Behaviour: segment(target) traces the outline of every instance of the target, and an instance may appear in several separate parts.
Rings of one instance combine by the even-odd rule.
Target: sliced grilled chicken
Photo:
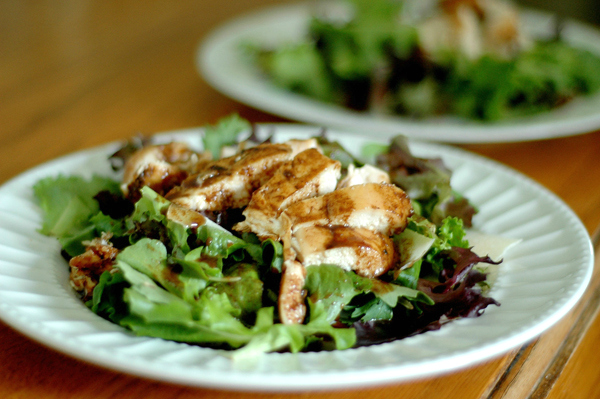
[[[391,181],[387,172],[373,166],[367,164],[359,168],[355,167],[353,164],[349,164],[347,175],[338,183],[338,189],[366,183],[390,183]]]
[[[366,183],[336,190],[328,194],[322,196],[304,200],[291,205],[283,212],[289,220],[293,233],[302,228],[313,226],[341,226],[357,228],[364,228],[381,233],[387,236],[401,231],[406,227],[407,219],[413,212],[410,200],[403,190],[392,184],[376,183]]]
[[[313,226],[299,229],[294,234],[291,240],[291,244],[297,255],[297,259],[306,267],[314,265],[328,264],[335,265],[347,271],[353,270],[358,274],[365,277],[372,278],[379,276],[389,270],[393,263],[395,254],[393,242],[388,236],[362,228],[351,228],[340,226]]]
[[[420,24],[417,28],[419,32],[420,44],[425,54],[434,58],[442,57],[450,50],[455,50],[472,59],[478,58],[485,54],[490,54],[504,58],[511,58],[524,49],[531,45],[531,40],[521,27],[517,8],[511,2],[499,0],[445,0],[440,3],[440,11]]]
[[[182,184],[167,193],[166,198],[179,205],[197,211],[218,211],[231,208],[240,208],[246,206],[250,201],[252,193],[270,179],[283,163],[293,158],[301,146],[295,143],[291,145],[285,144],[262,144],[245,150],[234,156],[209,163],[205,169],[185,179]]]
[[[337,265],[347,270],[351,269],[364,276],[377,276],[389,269],[394,261],[394,248],[389,236],[404,229],[413,210],[409,199],[403,191],[394,185],[382,183],[366,183],[336,190],[325,195],[296,202],[283,211],[279,217],[281,229],[279,235],[282,240],[284,249],[284,271],[280,287],[279,306],[280,317],[284,323],[299,323],[303,321],[305,311],[303,286],[306,266],[327,263]]]
[[[180,206],[172,202],[168,207],[166,215],[167,219],[171,220],[184,226],[195,230],[207,223],[206,217],[199,213],[195,211]]]
[[[289,146],[292,150],[293,157],[302,152],[308,149],[313,148],[317,149],[320,152],[322,152],[318,143],[316,139],[312,138],[303,140],[297,139],[290,139],[284,143]]]
[[[310,148],[298,154],[294,159],[283,164],[277,171],[274,176],[261,187],[253,193],[251,201],[243,213],[246,219],[234,227],[235,230],[245,232],[255,232],[260,238],[276,237],[281,233],[281,227],[279,217],[282,211],[292,204],[304,199],[326,194],[334,190],[340,176],[341,164],[323,155],[315,148]]]
[[[303,287],[306,279],[306,271],[303,265],[297,261],[293,260],[284,262],[284,268],[280,285],[280,291],[278,301],[278,308],[280,320],[284,324],[298,324],[302,323],[306,314],[306,309],[305,302],[306,292]]]
[[[281,278],[278,302],[278,311],[280,320],[284,324],[299,324],[303,322],[306,312],[305,297],[306,299],[306,292],[304,288],[306,277],[306,270],[304,266],[296,260],[297,255],[291,244],[292,237],[290,228],[287,228],[284,235],[281,238],[283,245],[283,269]],[[289,225],[289,220],[284,217],[284,224]]]
[[[172,143],[161,145],[153,145],[147,146],[135,152],[125,163],[124,172],[121,188],[125,196],[135,201],[139,198],[139,190],[144,186],[148,186],[160,194],[163,195],[184,180],[199,159],[199,155],[191,150],[184,143]]]

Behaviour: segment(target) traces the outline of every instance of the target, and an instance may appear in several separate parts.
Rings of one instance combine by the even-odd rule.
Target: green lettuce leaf
[[[167,250],[164,244],[158,240],[146,238],[144,238],[120,252],[117,258],[119,265],[126,264],[156,281],[169,292],[180,297],[189,302],[192,302],[197,299],[201,292],[207,285],[207,280],[200,277],[177,271],[167,263]]]
[[[96,234],[94,226],[89,223],[90,218],[99,212],[99,206],[94,197],[100,191],[107,190],[120,195],[119,184],[108,177],[94,176],[88,180],[78,176],[59,176],[57,177],[49,177],[39,180],[33,187],[34,193],[43,212],[43,221],[40,233],[58,238],[63,248],[69,255],[74,256],[84,252],[85,248],[81,242],[93,238]]]
[[[320,265],[306,267],[306,274],[305,289],[307,290],[309,303],[320,303],[323,307],[325,314],[324,318],[331,324],[336,319],[343,307],[349,303],[354,297],[362,292],[371,285],[370,281],[362,279],[353,272],[347,272],[335,265]]]
[[[305,287],[308,293],[308,301],[312,308],[322,309],[322,318],[330,324],[334,322],[343,310],[342,320],[371,318],[376,319],[391,319],[395,307],[399,305],[409,309],[413,308],[412,301],[433,304],[432,300],[425,294],[417,289],[359,276],[353,272],[344,270],[333,265],[308,266]],[[311,311],[311,322],[314,316]]]
[[[436,276],[444,269],[443,263],[446,258],[445,256],[441,256],[442,252],[449,250],[453,247],[468,248],[469,244],[465,237],[466,233],[464,229],[463,221],[460,219],[452,217],[447,217],[438,228],[436,233],[436,237],[430,249],[424,258],[424,260],[430,264]]]
[[[99,281],[93,292],[93,297],[86,304],[93,312],[115,323],[119,323],[122,318],[128,315],[129,312],[123,298],[123,293],[125,288],[129,287],[129,283],[125,279],[123,273],[117,270],[106,271],[100,276]]]
[[[361,298],[361,301],[356,301],[351,303],[344,308],[342,313],[340,316],[340,320],[344,323],[350,325],[357,321],[367,322],[375,320],[392,320],[394,313],[393,308],[380,298],[373,295],[367,295]]]
[[[262,307],[263,283],[259,276],[258,266],[246,263],[240,263],[231,267],[225,274],[225,278],[221,281],[215,282],[213,285],[217,291],[225,293],[229,299],[233,307],[239,309],[242,318],[245,319],[254,314]]]
[[[274,83],[278,86],[325,101],[335,101],[335,92],[334,83],[329,74],[324,61],[315,47],[311,42],[301,42],[299,43],[289,43],[277,49],[271,50],[262,50],[248,47],[249,52],[261,69],[267,73]]]
[[[236,114],[220,119],[216,125],[205,127],[203,141],[204,150],[210,152],[215,160],[216,159],[220,158],[220,154],[221,148],[225,146],[237,144],[239,134],[250,129],[250,123]]]

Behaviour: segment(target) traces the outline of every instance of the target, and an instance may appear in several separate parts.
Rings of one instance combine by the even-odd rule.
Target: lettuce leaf
[[[98,204],[94,197],[97,193],[106,190],[115,193],[120,193],[118,182],[106,177],[94,176],[88,180],[79,176],[48,177],[40,180],[34,185],[33,190],[43,212],[43,221],[40,233],[56,237],[65,251],[72,256],[82,253],[85,249],[81,242],[93,238],[96,234],[94,226],[89,223],[90,218],[98,213],[100,209]]]
[[[143,267],[141,272],[135,269],[140,265],[135,261],[135,268],[130,263],[133,253],[118,256],[117,273],[105,273],[102,277],[103,282],[94,293],[94,305],[92,309],[105,316],[119,314],[110,318],[139,335],[149,336],[182,342],[223,345],[227,348],[243,348],[231,353],[232,358],[237,359],[282,349],[298,352],[304,348],[309,337],[316,334],[330,336],[338,349],[345,349],[352,346],[355,340],[353,331],[348,329],[337,329],[331,326],[320,307],[313,309],[311,321],[305,325],[284,325],[274,323],[274,311],[272,307],[263,307],[256,309],[255,325],[248,325],[239,319],[240,309],[231,301],[235,296],[228,295],[222,288],[224,284],[236,285],[236,282],[216,284],[205,289],[197,299],[183,298],[166,290],[153,279],[155,274]],[[114,296],[118,301],[112,300],[112,308],[107,305],[111,287],[123,294]],[[141,251],[148,244],[141,240],[134,245]],[[166,266],[155,259],[150,262],[165,270]],[[153,245],[162,245],[156,240]],[[152,249],[149,253],[154,254],[156,249]],[[244,295],[252,294],[245,291]]]
[[[438,225],[448,216],[460,217],[464,222],[466,226],[470,226],[476,210],[466,199],[456,193],[451,186],[451,178],[452,174],[441,159],[428,159],[416,157],[411,153],[406,136],[395,136],[387,149],[376,156],[376,166],[388,172],[393,183],[403,189],[411,199],[414,210],[418,214]]]
[[[337,317],[342,309],[357,295],[361,293],[371,285],[370,282],[362,279],[353,272],[347,272],[335,265],[321,265],[317,266],[310,266],[305,269],[307,273],[305,287],[308,293],[308,302],[314,304],[319,303],[323,306],[325,319],[332,323]]]
[[[275,85],[325,101],[334,101],[336,94],[334,83],[329,74],[324,61],[318,51],[311,42],[301,42],[299,43],[290,43],[277,49],[269,50],[263,50],[251,45],[247,47],[248,52],[262,70],[266,72]]]
[[[204,150],[210,152],[215,160],[220,157],[220,152],[222,147],[230,145],[237,144],[239,134],[250,128],[250,123],[236,114],[229,115],[231,116],[223,118],[214,126],[207,126],[204,131],[203,142]]]
[[[434,303],[427,295],[416,289],[382,281],[359,276],[353,272],[344,270],[334,265],[308,266],[305,287],[308,293],[308,302],[313,306],[322,307],[323,311],[322,317],[331,324],[338,319],[348,324],[359,319],[366,321],[372,320],[391,319],[394,313],[393,309],[398,305],[410,309],[414,308],[412,302],[421,302],[430,305]]]
[[[116,270],[111,271],[106,271],[100,276],[99,281],[93,292],[93,297],[86,304],[93,312],[113,322],[118,324],[120,320],[128,314],[128,310],[123,298],[123,292],[129,285],[122,272]]]
[[[217,291],[225,293],[229,299],[233,307],[240,310],[240,317],[245,320],[248,319],[257,312],[262,306],[263,288],[264,284],[260,278],[258,267],[259,266],[247,263],[239,263],[229,268],[221,281],[216,281],[213,285]]]
[[[423,260],[430,264],[432,269],[436,276],[444,270],[444,263],[447,259],[444,252],[455,247],[462,248],[468,248],[468,241],[464,238],[466,234],[462,220],[457,218],[447,217],[438,228],[436,234],[436,238],[433,243],[432,246],[425,256]]]
[[[167,218],[171,202],[148,187],[141,188],[141,198],[125,212],[105,214],[96,194],[100,191],[116,194],[103,196],[110,202],[119,203],[119,184],[109,179],[95,177],[90,181],[60,177],[40,181],[35,188],[47,218],[42,230],[47,234],[57,235],[66,248],[81,250],[83,240],[99,236],[103,232],[110,232],[120,250],[113,269],[102,274],[90,300],[86,303],[94,312],[138,334],[225,349],[237,349],[230,355],[235,359],[278,350],[293,351],[348,348],[363,343],[356,333],[356,325],[363,332],[373,326],[378,329],[390,327],[383,336],[400,337],[395,328],[406,320],[413,320],[400,330],[416,329],[442,315],[473,315],[495,301],[486,299],[472,288],[485,277],[473,269],[474,262],[487,261],[469,252],[462,219],[447,216],[436,224],[419,215],[412,216],[405,232],[393,238],[401,253],[411,255],[407,268],[373,279],[365,278],[331,264],[307,267],[306,285],[308,312],[305,324],[285,325],[278,322],[275,310],[283,262],[283,248],[281,242],[270,239],[261,242],[254,234],[235,235],[207,219],[205,225],[190,227]],[[434,201],[432,208],[444,212],[438,201],[446,188],[436,187],[437,183],[449,184],[444,167],[407,155],[401,164],[394,164],[393,155],[403,151],[401,143],[397,143],[397,149],[385,154],[389,166],[417,173],[428,171],[438,175],[433,186],[415,186],[431,195],[420,203]],[[327,142],[327,151],[355,164],[359,162],[337,143]]]
[[[342,313],[340,316],[340,321],[350,325],[356,321],[360,321],[364,323],[376,320],[378,321],[385,320],[390,320],[393,318],[394,314],[393,308],[384,301],[371,294],[370,296],[365,296],[362,302],[349,304],[344,308]]]
[[[151,278],[158,283],[169,292],[180,297],[189,302],[192,302],[199,297],[201,291],[206,287],[208,283],[207,279],[201,277],[201,273],[190,273],[191,268],[183,268],[183,271],[179,271],[167,263],[167,250],[163,243],[154,239],[144,238],[120,252],[118,256],[118,260],[119,264],[125,263],[140,272]]]

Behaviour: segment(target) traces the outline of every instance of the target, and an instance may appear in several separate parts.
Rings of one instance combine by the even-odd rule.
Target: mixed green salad
[[[561,105],[577,97],[597,92],[600,88],[600,57],[586,50],[574,47],[562,39],[558,24],[555,35],[541,39],[531,38],[521,29],[518,10],[503,0],[442,0],[430,2],[387,0],[344,0],[324,4],[335,4],[331,11],[317,12],[309,19],[306,36],[299,40],[269,47],[259,43],[250,43],[246,48],[253,62],[268,79],[276,85],[321,101],[337,104],[355,110],[386,114],[395,114],[418,118],[439,115],[451,115],[479,121],[496,121],[543,112]]]
[[[351,166],[363,166],[362,155],[375,161],[375,165],[388,173],[393,183],[408,194],[413,210],[405,229],[391,236],[397,255],[393,266],[377,278],[368,278],[331,264],[307,266],[305,284],[307,315],[302,323],[282,324],[277,309],[283,264],[283,245],[277,238],[260,239],[253,233],[238,233],[230,228],[242,218],[239,208],[195,215],[195,223],[183,224],[169,217],[170,201],[148,186],[140,187],[136,200],[124,196],[120,180],[101,176],[86,179],[75,175],[43,178],[33,188],[44,216],[41,232],[59,239],[64,257],[70,264],[71,284],[92,312],[137,334],[220,349],[236,358],[264,352],[338,350],[391,341],[438,328],[454,318],[480,316],[489,304],[500,305],[487,295],[486,273],[479,267],[484,264],[497,264],[484,254],[475,254],[464,236],[477,209],[450,186],[451,173],[439,159],[423,159],[412,155],[403,136],[393,139],[389,145],[369,144],[361,156],[347,152],[340,143],[328,140],[326,132],[316,137],[324,154],[342,164],[342,177]],[[250,124],[236,115],[207,128],[202,137],[205,153],[236,145],[241,132],[247,132]],[[139,149],[149,145],[148,141],[131,141],[112,157],[112,161],[127,159]],[[259,141],[253,132],[243,143]]]

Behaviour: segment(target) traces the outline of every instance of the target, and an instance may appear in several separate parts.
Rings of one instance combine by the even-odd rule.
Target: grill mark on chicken
[[[395,252],[392,240],[387,236],[367,229],[355,228],[350,228],[342,226],[317,226],[301,229],[295,233],[292,239],[292,244],[299,260],[306,267],[312,266],[317,267],[322,264],[335,264],[343,269],[348,271],[352,270],[363,277],[374,278],[379,276],[389,270],[393,264],[395,257]]]
[[[408,217],[412,215],[413,210],[409,199],[404,191],[392,184],[367,183],[336,190],[323,196],[305,200],[296,203],[287,208],[284,212],[289,217],[294,230],[306,226],[317,226],[338,225],[359,228],[367,228],[389,236],[403,230],[406,226]]]
[[[211,164],[204,170],[187,178],[181,185],[174,188],[166,195],[167,199],[184,207],[198,211],[217,211],[232,208],[240,208],[249,204],[252,193],[269,179],[282,164],[293,156],[292,148],[285,144],[263,144],[243,151],[239,154]]]
[[[208,163],[197,173],[184,180],[181,185],[174,188],[166,195],[167,199],[184,207],[198,211],[219,211],[231,208],[241,208],[249,204],[253,192],[268,181],[283,163],[291,159],[300,152],[317,145],[314,139],[307,140],[291,140],[285,143],[275,144],[267,143],[246,149],[233,156]]]
[[[321,264],[334,264],[346,270],[352,270],[363,277],[374,278],[389,270],[395,259],[395,248],[389,236],[403,230],[412,211],[410,200],[400,188],[388,183],[388,174],[376,168],[351,168],[352,174],[343,184],[339,184],[341,164],[322,155],[315,140],[294,140],[281,144],[268,143],[245,149],[230,157],[212,161],[204,159],[189,168],[179,170],[188,175],[185,179],[170,177],[176,175],[151,163],[135,177],[140,186],[153,181],[162,172],[163,187],[176,185],[164,195],[171,203],[167,217],[193,229],[205,223],[202,213],[244,208],[245,221],[236,226],[235,230],[255,232],[261,239],[271,237],[282,241],[284,261],[278,301],[279,318],[284,325],[302,323],[306,313],[304,282],[306,277],[306,266],[316,267]]]
[[[247,218],[233,228],[238,231],[247,232],[252,231],[262,238],[277,237],[281,231],[279,216],[288,206],[301,200],[328,193],[334,190],[341,173],[341,163],[322,155],[315,147],[302,152],[289,161],[283,164],[271,179],[253,193],[251,201],[242,214]]]
[[[301,278],[298,263],[305,273],[304,267],[310,264],[333,264],[367,277],[374,277],[380,275],[390,268],[394,259],[394,251],[393,244],[389,236],[403,230],[413,210],[409,199],[404,191],[394,185],[382,183],[366,183],[336,190],[323,196],[302,200],[291,205],[280,214],[282,232],[280,234],[284,249],[284,277],[288,265],[294,269],[288,273],[294,278],[282,279],[280,290],[279,306],[280,318],[290,323],[300,323],[298,308],[304,307],[302,289],[299,285]]]

